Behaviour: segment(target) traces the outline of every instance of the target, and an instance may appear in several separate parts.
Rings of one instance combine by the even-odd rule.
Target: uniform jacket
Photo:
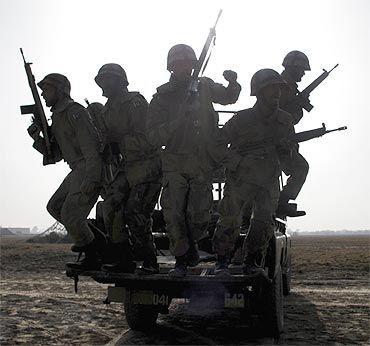
[[[181,160],[184,156],[196,158],[199,160],[210,160],[209,154],[213,136],[217,132],[218,126],[218,115],[214,110],[212,103],[217,103],[225,105],[235,103],[238,99],[241,88],[238,83],[233,83],[226,87],[211,80],[204,77],[199,80],[198,92],[196,96],[186,108],[186,113],[180,109],[184,104],[185,95],[186,95],[188,82],[184,82],[173,80],[157,88],[157,92],[154,96],[149,106],[149,113],[147,126],[148,130],[149,139],[157,148],[165,147],[162,157],[163,159],[163,169],[171,171],[177,165],[176,161]],[[206,166],[208,162],[203,162]]]
[[[50,138],[52,149],[54,162],[64,159],[72,169],[80,164],[85,164],[85,181],[92,182],[100,182],[101,178],[102,163],[99,151],[99,142],[96,130],[93,125],[90,117],[86,110],[83,106],[69,98],[65,98],[51,108],[52,114],[52,122],[50,130]],[[41,137],[34,142],[33,147],[45,155],[46,150],[44,141]]]
[[[240,111],[226,123],[220,131],[220,141],[226,144],[230,144],[227,153],[225,164],[228,169],[228,173],[236,179],[245,182],[263,186],[263,185],[273,183],[280,174],[280,168],[279,153],[274,143],[279,142],[280,139],[290,137],[294,132],[293,121],[291,115],[283,110],[279,109],[272,113],[268,114],[256,103],[253,108]],[[258,146],[254,149],[246,150],[256,143],[260,143],[264,141],[270,144],[263,146]]]

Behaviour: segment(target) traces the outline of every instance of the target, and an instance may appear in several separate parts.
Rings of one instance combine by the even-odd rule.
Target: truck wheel
[[[155,326],[159,311],[157,306],[151,305],[146,305],[132,304],[130,299],[131,293],[129,289],[126,289],[126,292],[124,302],[124,306],[125,316],[129,327],[133,330],[143,331],[151,329]]]
[[[291,262],[291,258],[290,256],[287,265],[286,271],[283,275],[283,292],[284,296],[286,296],[290,294],[291,288],[291,279],[292,275]]]
[[[281,266],[279,265],[274,278],[271,283],[266,285],[262,290],[262,294],[260,304],[262,304],[262,322],[265,334],[269,336],[273,337],[278,340],[283,329],[284,320],[283,305],[283,287]]]

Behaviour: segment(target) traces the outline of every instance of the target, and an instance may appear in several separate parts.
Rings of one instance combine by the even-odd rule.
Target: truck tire
[[[271,283],[266,284],[262,290],[262,294],[260,304],[262,304],[262,325],[263,331],[266,336],[272,337],[276,340],[278,340],[283,329],[284,322],[283,301],[283,286],[282,273],[280,263],[273,279]]]
[[[159,311],[157,306],[153,305],[146,305],[132,304],[130,299],[131,293],[129,289],[126,289],[126,292],[124,300],[124,308],[126,320],[129,326],[133,330],[142,331],[149,330],[155,326]]]
[[[292,273],[291,262],[291,258],[290,256],[287,263],[287,267],[284,274],[283,275],[283,292],[284,296],[286,296],[290,294],[291,288],[291,281]]]

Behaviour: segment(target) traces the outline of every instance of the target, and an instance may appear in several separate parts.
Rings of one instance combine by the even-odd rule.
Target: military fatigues
[[[306,179],[309,169],[309,165],[303,156],[297,150],[292,150],[291,155],[285,155],[281,157],[281,163],[282,171],[289,177],[281,193],[281,198],[287,201],[290,199],[295,200],[299,193]],[[281,89],[280,108],[291,114],[295,125],[300,121],[303,115],[303,109],[299,104],[292,102],[298,91],[296,83],[290,79],[285,70],[281,75],[287,83]]]
[[[212,185],[211,174],[214,167],[213,136],[217,130],[218,124],[218,117],[213,108],[212,103],[228,104],[235,103],[240,93],[240,84],[231,82],[227,88],[214,82],[208,78],[201,78],[197,95],[189,107],[186,115],[180,112],[180,108],[183,104],[188,82],[184,82],[173,80],[159,87],[149,106],[148,133],[150,141],[158,147],[166,146],[161,155],[163,175],[163,189],[160,202],[162,207],[169,237],[171,251],[176,256],[182,256],[186,254],[189,248],[189,242],[195,242],[205,236],[205,232],[210,218],[210,210],[212,206]]]
[[[99,192],[97,191],[88,195],[81,192],[80,187],[83,182],[93,182],[99,184],[101,177],[102,162],[99,154],[99,143],[96,132],[93,127],[89,116],[84,107],[69,98],[64,98],[51,108],[52,113],[51,138],[53,157],[55,162],[59,161],[63,159],[69,164],[71,171],[48,202],[47,209],[54,218],[64,225],[69,234],[77,246],[83,246],[92,242],[94,236],[87,224],[86,219],[97,200]],[[44,154],[46,153],[44,140],[40,137],[34,144],[34,148]]]
[[[239,234],[243,213],[246,206],[252,205],[252,216],[244,248],[247,254],[264,253],[273,232],[273,215],[277,207],[279,196],[279,182],[280,168],[279,155],[274,144],[250,150],[245,149],[253,143],[257,143],[267,139],[277,141],[294,133],[291,116],[287,113],[280,109],[272,114],[268,114],[256,103],[254,107],[239,112],[220,129],[221,141],[226,144],[230,143],[226,163],[227,170],[224,196],[219,207],[220,216],[213,239],[214,249],[218,256],[230,256],[235,244],[236,239]]]
[[[152,222],[151,214],[159,197],[161,184],[160,160],[156,151],[148,144],[145,133],[146,118],[148,105],[144,97],[136,92],[124,92],[113,99],[109,99],[103,109],[100,121],[102,123],[99,127],[103,130],[103,137],[107,143],[117,143],[123,158],[120,166],[115,174],[114,180],[106,181],[106,194],[103,206],[104,222],[110,238],[113,243],[122,243],[128,240],[128,233],[125,229],[127,224],[134,239],[134,252],[142,256],[155,253],[151,231]],[[105,164],[105,170],[110,168]],[[107,172],[106,176],[111,175]]]

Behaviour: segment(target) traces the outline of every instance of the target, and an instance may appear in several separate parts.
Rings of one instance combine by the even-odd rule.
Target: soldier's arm
[[[44,156],[44,165],[51,164],[55,163],[63,159],[61,152],[57,143],[51,138],[50,143],[51,147],[52,157],[46,157],[47,149],[46,151],[46,146],[44,138],[40,135],[40,128],[35,124],[31,124],[31,125],[27,130],[30,136],[34,139],[33,148],[34,148]]]
[[[69,120],[76,131],[76,135],[80,146],[80,149],[84,157],[86,166],[85,171],[85,178],[84,182],[93,183],[99,183],[101,179],[102,161],[99,151],[100,148],[98,136],[87,111],[81,105],[75,105],[68,111]]]
[[[240,84],[236,80],[236,73],[232,71],[225,71],[224,74],[225,78],[229,83],[227,87],[223,86],[222,84],[216,83],[212,80],[208,78],[206,78],[208,84],[211,92],[212,102],[217,103],[224,105],[233,104],[238,100],[241,89]]]
[[[297,102],[293,101],[289,102],[284,108],[284,110],[291,114],[291,117],[292,115],[294,125],[298,124],[301,119],[302,119],[303,115],[303,109]]]

